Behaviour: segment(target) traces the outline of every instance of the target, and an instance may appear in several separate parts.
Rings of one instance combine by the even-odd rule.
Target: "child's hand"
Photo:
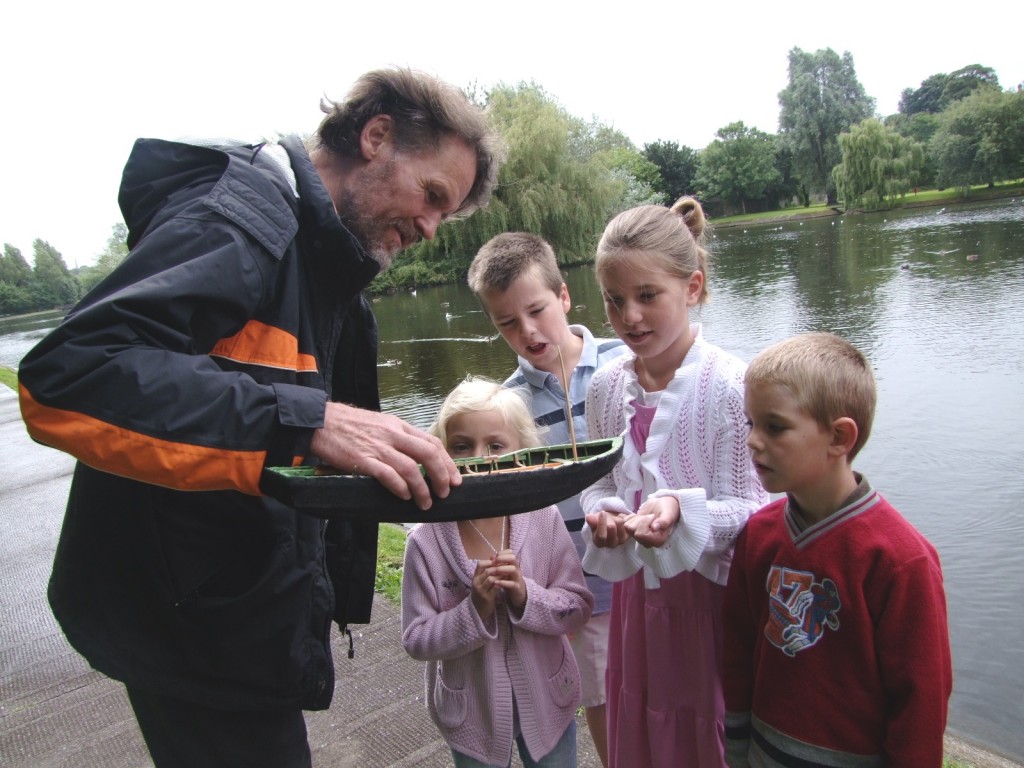
[[[495,560],[478,560],[472,581],[471,600],[481,619],[486,623],[494,615],[496,600],[500,590],[497,578],[489,572],[491,567],[495,564]]]
[[[637,511],[625,524],[626,528],[637,542],[644,546],[651,548],[657,548],[665,544],[680,518],[680,511],[677,499],[673,496],[661,496],[644,502]]]
[[[505,549],[498,554],[487,570],[496,580],[496,584],[505,591],[508,603],[518,611],[522,610],[525,604],[527,596],[527,587],[518,564],[514,551],[510,549]]]
[[[595,546],[602,548],[613,548],[621,545],[629,539],[630,535],[624,524],[628,516],[604,510],[586,515],[586,521],[592,532],[592,540]]]

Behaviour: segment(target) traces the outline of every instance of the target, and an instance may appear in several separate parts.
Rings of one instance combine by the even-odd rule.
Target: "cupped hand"
[[[490,571],[496,560],[479,560],[476,565],[471,586],[471,600],[480,618],[486,622],[495,614],[496,601],[501,589],[498,584],[498,580]]]
[[[626,523],[626,527],[635,540],[642,545],[651,548],[661,547],[666,543],[680,518],[680,511],[677,499],[673,496],[662,496],[650,499],[642,504],[637,511]]]
[[[521,571],[514,550],[506,549],[498,553],[487,570],[496,580],[496,584],[505,591],[508,604],[521,611],[525,604],[527,596],[527,586]]]
[[[593,544],[600,548],[612,548],[622,545],[630,538],[630,534],[625,524],[626,520],[629,516],[604,510],[586,515],[586,520],[591,531]]]
[[[373,477],[392,493],[403,499],[412,499],[420,509],[429,509],[432,503],[431,491],[439,498],[447,498],[451,487],[460,485],[462,481],[459,472],[439,439],[392,415],[357,408],[340,403],[327,402],[323,428],[315,430],[310,447],[311,452],[327,464],[340,470]]]

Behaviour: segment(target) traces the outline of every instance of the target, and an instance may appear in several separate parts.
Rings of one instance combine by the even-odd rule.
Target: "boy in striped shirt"
[[[469,268],[468,282],[489,318],[518,357],[518,368],[503,384],[528,388],[531,395],[531,410],[537,424],[548,429],[542,434],[547,444],[569,443],[573,434],[578,442],[587,439],[585,400],[589,381],[597,368],[628,350],[619,339],[598,342],[584,325],[569,325],[567,315],[573,304],[552,248],[542,237],[521,231],[495,236],[480,249]],[[587,722],[602,763],[606,765],[605,674],[611,589],[611,584],[588,573],[587,584],[595,598],[593,615],[585,626],[569,638],[581,673],[583,700]],[[578,495],[559,503],[559,508],[581,557],[585,551],[580,532],[584,519]],[[567,390],[572,404],[572,434],[566,416]]]

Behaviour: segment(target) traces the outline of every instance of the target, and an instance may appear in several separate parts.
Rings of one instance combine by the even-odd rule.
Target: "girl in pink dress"
[[[721,684],[722,625],[720,611],[734,542],[749,516],[768,501],[750,460],[743,397],[744,362],[703,340],[700,323],[690,323],[689,311],[706,301],[707,252],[703,246],[705,219],[700,204],[683,197],[671,209],[652,205],[627,210],[610,221],[597,248],[596,269],[611,326],[632,352],[599,369],[591,380],[586,407],[589,434],[595,439],[627,433],[623,458],[610,474],[582,494],[586,515],[584,569],[616,583],[613,591],[606,685],[610,768],[724,767],[724,706]]]

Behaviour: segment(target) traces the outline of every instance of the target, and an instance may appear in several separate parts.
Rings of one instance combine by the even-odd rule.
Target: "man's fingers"
[[[451,487],[461,484],[461,476],[439,440],[394,416],[355,408],[339,403],[327,403],[324,427],[314,434],[311,451],[325,462],[342,470],[356,472],[374,477],[390,492],[403,499],[412,499],[420,509],[428,509],[432,504],[431,489],[438,498],[447,497]]]
[[[412,432],[406,432],[407,441],[396,447],[414,460],[417,465],[422,465],[424,474],[429,478],[432,490],[438,498],[447,498],[451,487],[460,485],[462,481],[459,471],[439,440],[433,436],[406,425]],[[418,479],[423,479],[418,467],[415,467],[418,478],[405,473],[400,472],[409,483],[411,488],[419,487]],[[419,497],[414,490],[414,496]]]

